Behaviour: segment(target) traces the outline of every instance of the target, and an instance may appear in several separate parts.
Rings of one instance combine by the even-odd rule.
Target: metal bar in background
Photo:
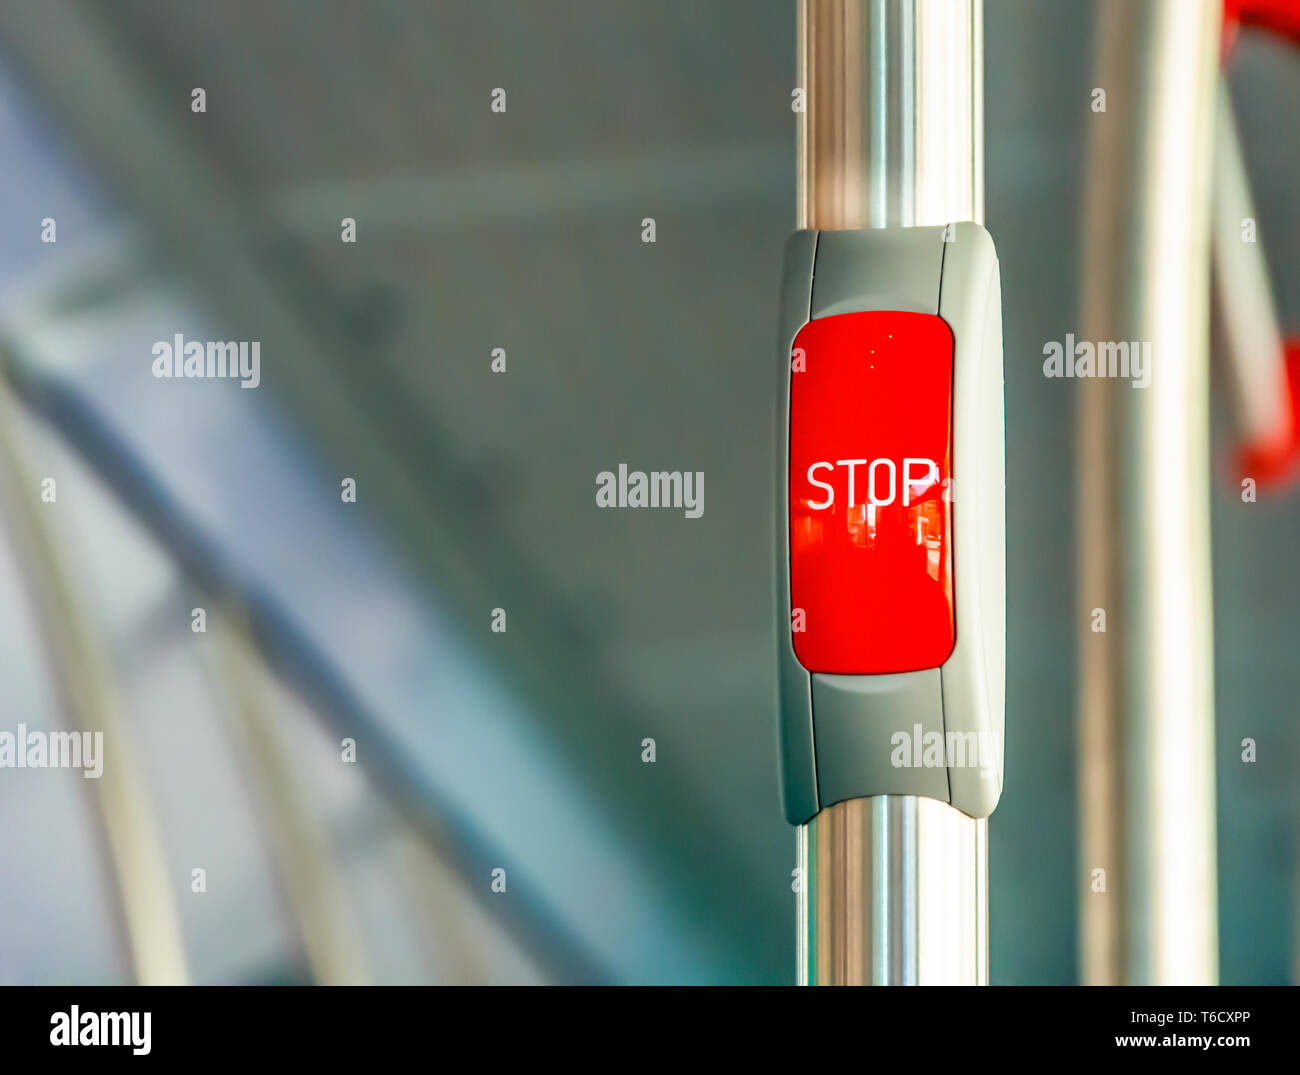
[[[216,644],[205,662],[227,731],[240,753],[275,875],[295,924],[314,982],[323,985],[366,985],[370,980],[364,941],[353,912],[342,862],[328,831],[327,820],[297,775],[293,748],[283,738],[275,709],[266,696],[270,672],[255,644],[248,618],[238,603],[227,603],[218,595],[208,595],[212,606],[212,636]]]
[[[179,508],[139,459],[72,384],[21,357],[7,339],[0,337],[0,381],[11,387],[15,399],[50,425],[173,560],[178,568],[199,590],[222,595],[247,621],[260,656],[334,735],[356,737],[362,732],[370,744],[360,763],[384,798],[440,859],[463,877],[480,876],[507,858],[461,809],[421,775],[379,721],[274,597],[238,575],[196,523]],[[482,885],[470,890],[486,911],[548,975],[561,982],[604,984],[611,979],[610,971],[544,903],[523,898],[505,902],[488,898]]]
[[[1135,388],[1133,379],[1091,378],[1081,381],[1078,438],[1080,666],[1081,971],[1086,984],[1210,984],[1217,979],[1217,912],[1209,492],[1208,322],[1211,164],[1221,12],[1218,0],[1103,0],[1097,30],[1097,86],[1107,92],[1106,111],[1093,114],[1085,187],[1082,338],[1149,346],[1149,387]],[[1096,610],[1105,610],[1105,631],[1096,630]]]
[[[669,793],[656,783],[623,781],[618,736],[591,737],[592,713],[626,730],[644,728],[651,715],[603,650],[599,622],[524,543],[484,512],[463,510],[467,485],[478,489],[480,473],[410,385],[384,344],[360,335],[340,315],[339,291],[295,246],[281,247],[282,230],[213,157],[214,146],[163,91],[164,82],[148,74],[155,60],[132,50],[131,21],[74,0],[46,0],[38,5],[0,5],[0,43],[64,137],[72,140],[124,206],[144,222],[213,316],[229,326],[255,326],[264,351],[279,356],[262,385],[292,405],[291,416],[328,466],[344,466],[371,489],[369,502],[426,590],[461,624],[482,624],[482,612],[508,600],[512,622],[535,625],[512,647],[488,646],[482,629],[461,632],[514,696],[528,700],[538,728],[564,758],[576,759],[602,809],[604,822],[647,872],[666,881],[648,905],[673,936],[715,935],[721,964],[743,965],[749,938],[779,912],[780,894],[764,884],[757,861],[729,835],[698,780],[684,772]],[[578,952],[572,908],[554,908],[546,916],[557,929],[532,941],[552,950],[557,968]],[[727,873],[754,897],[739,907],[711,880],[720,855],[728,859]],[[408,757],[392,758],[408,792],[431,793]],[[585,954],[565,980],[590,981],[595,969]],[[709,960],[694,943],[683,940],[676,958]],[[723,912],[732,924],[726,931],[711,928]]]
[[[805,89],[806,111],[798,116],[798,227],[824,229],[934,225],[965,220],[983,221],[983,0],[801,0],[799,11],[799,85]],[[943,802],[909,796],[882,796],[835,803],[798,830],[798,858],[805,882],[798,906],[798,967],[800,984],[986,984],[988,979],[987,922],[987,820],[974,820]]]
[[[68,555],[48,523],[45,512],[57,510],[38,501],[39,481],[31,470],[21,443],[17,401],[11,388],[9,369],[0,368],[0,481],[4,494],[0,500],[24,568],[22,572],[67,725],[72,734],[102,735],[101,776],[85,783],[103,836],[103,852],[123,947],[133,982],[143,985],[184,985],[189,979],[181,918],[163,844],[160,819],[149,788],[110,654],[98,639],[77,580],[68,568]]]
[[[1245,219],[1258,220],[1227,83],[1219,88],[1214,136],[1212,214],[1213,287],[1216,314],[1223,346],[1215,351],[1224,360],[1218,367],[1228,382],[1235,415],[1236,439],[1248,445],[1288,444],[1291,436],[1291,419],[1283,343],[1262,242],[1244,240],[1242,230]]]

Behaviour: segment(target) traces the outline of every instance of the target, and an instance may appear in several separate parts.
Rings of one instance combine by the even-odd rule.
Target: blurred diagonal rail
[[[381,349],[362,342],[332,299],[336,290],[303,259],[285,258],[285,227],[230,185],[209,141],[188,123],[188,103],[162,97],[151,62],[131,56],[120,20],[107,8],[65,0],[48,0],[31,6],[0,5],[0,38],[15,65],[127,207],[134,209],[191,279],[228,334],[258,339],[278,356],[265,387],[290,393],[294,416],[327,462],[346,465],[437,599],[464,625],[484,623],[484,613],[509,593],[512,640],[531,625],[526,645],[490,648],[481,632],[465,630],[465,638],[543,719],[538,725],[576,761],[601,817],[662,884],[654,894],[683,936],[713,937],[719,948],[700,956],[701,945],[683,939],[687,959],[712,959],[714,967],[743,967],[754,951],[750,939],[781,918],[782,893],[719,815],[696,776],[681,770],[672,783],[625,780],[627,759],[637,756],[615,744],[639,741],[652,718],[601,656],[599,631],[572,595],[559,589],[535,556],[501,527],[465,508],[465,468],[453,441],[421,405]],[[411,793],[426,782],[395,749],[390,760]],[[285,645],[265,618],[253,627],[272,652]],[[300,652],[283,658],[314,666],[321,662]],[[727,885],[716,884],[720,858],[726,861]],[[328,668],[312,666],[313,680],[329,676]]]
[[[327,825],[300,783],[291,748],[284,741],[273,712],[264,699],[266,668],[239,611],[217,606],[210,627],[217,643],[217,653],[208,663],[214,687],[226,703],[221,707],[229,730],[246,758],[275,869],[294,917],[315,983],[327,985],[364,985],[369,979],[363,940],[348,895],[340,861],[330,839]]]
[[[104,839],[103,855],[110,870],[112,891],[128,962],[135,983],[145,985],[185,985],[188,975],[180,917],[163,847],[159,823],[110,658],[87,617],[58,537],[46,523],[46,512],[53,509],[39,500],[39,481],[30,471],[17,435],[16,406],[5,371],[0,372],[0,502],[25,568],[23,575],[70,731],[102,735],[102,775],[84,784]]]
[[[18,360],[10,344],[0,339],[0,376],[24,404],[50,424],[165,550],[199,590],[224,597],[228,608],[237,608],[259,652],[337,736],[364,736],[369,745],[358,762],[370,775],[375,786],[422,838],[462,876],[488,876],[491,869],[507,860],[460,809],[424,778],[342,679],[273,597],[232,574],[226,558],[210,543],[199,526],[183,514],[142,463],[73,387]],[[487,898],[485,885],[468,886],[480,903],[557,982],[598,984],[609,980],[609,973],[559,919],[525,897],[504,901]]]

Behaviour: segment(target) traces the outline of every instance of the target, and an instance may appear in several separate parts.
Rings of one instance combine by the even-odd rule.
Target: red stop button
[[[951,529],[951,411],[953,336],[940,316],[900,311],[875,311],[836,315],[807,322],[795,338],[791,369],[789,502],[793,648],[800,662],[812,672],[851,674],[892,673],[937,667],[951,654],[955,639]]]

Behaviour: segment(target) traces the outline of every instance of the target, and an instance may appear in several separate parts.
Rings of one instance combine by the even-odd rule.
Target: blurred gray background
[[[795,10],[790,0],[375,2],[12,2],[0,10],[0,329],[24,406],[22,438],[32,472],[61,478],[56,531],[118,675],[159,818],[196,981],[298,981],[314,976],[242,761],[188,611],[217,580],[262,610],[267,707],[334,858],[371,981],[792,982],[794,834],[780,815],[775,763],[770,571],[772,356],[778,260],[794,216]],[[1042,345],[1076,328],[1080,190],[1090,109],[1092,4],[986,0],[987,221],[1002,259],[1006,361],[1009,620],[1006,791],[991,824],[991,972],[994,983],[1070,983],[1077,977],[1073,383],[1041,376]],[[1214,494],[1222,980],[1290,982],[1295,955],[1300,584],[1297,495],[1247,506],[1226,483]],[[128,978],[85,797],[69,773],[0,773],[0,976],[11,981],[112,981]],[[1300,327],[1300,55],[1248,35],[1233,61],[1232,84],[1283,322]],[[0,652],[7,688],[0,726],[61,722],[56,671],[44,660],[20,554],[0,548]],[[174,336],[262,340],[262,388],[152,379],[149,344]],[[594,475],[618,465],[706,473],[704,517],[597,510]],[[338,764],[336,742],[355,736],[362,773]],[[211,863],[208,894],[189,893],[190,867]],[[1259,741],[1258,763],[1239,763],[1242,737]],[[357,504],[338,502],[342,477],[357,479]],[[490,892],[490,869],[507,868],[508,892]],[[507,350],[508,374],[489,371],[492,349]],[[357,243],[340,243],[341,218],[356,219]],[[57,244],[40,242],[44,217],[58,220]],[[656,218],[657,243],[641,243],[642,218]],[[495,87],[507,90],[507,112],[488,110]],[[656,739],[657,763],[641,763],[643,738]],[[191,112],[192,88],[206,90],[207,112]],[[508,613],[506,634],[489,630],[496,607]]]

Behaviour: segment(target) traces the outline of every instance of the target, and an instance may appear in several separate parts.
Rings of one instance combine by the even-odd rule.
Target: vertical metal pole
[[[825,229],[933,225],[964,220],[983,221],[982,0],[801,0],[799,11],[799,75],[807,109],[799,118],[798,227]],[[798,831],[798,856],[805,880],[798,907],[799,982],[803,984],[981,984],[987,983],[987,821],[976,821],[941,802],[908,796],[880,796],[830,805]]]
[[[1094,113],[1085,192],[1082,339],[1150,346],[1150,386],[1134,387],[1131,379],[1088,379],[1079,385],[1080,704],[1081,954],[1083,981],[1092,984],[1210,984],[1218,977],[1211,592],[1209,540],[1209,425],[1208,330],[1211,158],[1221,14],[1219,0],[1104,0],[1098,25],[1096,86],[1107,93],[1106,111]]]

